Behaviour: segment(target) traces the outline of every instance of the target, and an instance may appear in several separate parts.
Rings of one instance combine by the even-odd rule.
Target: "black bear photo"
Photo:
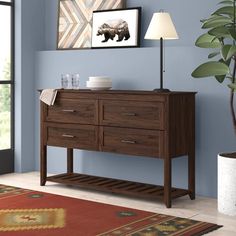
[[[103,43],[107,42],[109,39],[113,40],[116,36],[117,35],[118,37],[117,42],[120,42],[124,40],[128,40],[130,38],[130,34],[127,22],[121,19],[116,20],[108,21],[104,23],[99,27],[97,32],[97,36],[101,36],[104,35],[104,40],[102,40]]]

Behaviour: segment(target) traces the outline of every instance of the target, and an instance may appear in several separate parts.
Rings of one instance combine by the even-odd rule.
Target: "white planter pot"
[[[236,158],[229,158],[219,154],[218,157],[218,211],[224,214],[232,216],[236,216]]]

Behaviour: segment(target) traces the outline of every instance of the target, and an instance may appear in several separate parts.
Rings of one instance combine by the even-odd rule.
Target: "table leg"
[[[40,185],[43,186],[46,184],[47,172],[47,147],[46,145],[42,145],[41,147],[40,160]]]
[[[67,148],[67,173],[69,174],[73,173],[73,149],[69,148]]]
[[[167,208],[171,208],[171,181],[172,183],[171,179],[172,177],[171,173],[172,169],[171,162],[171,157],[170,159],[169,157],[164,159],[164,201],[166,205]]]
[[[188,155],[188,187],[190,199],[193,200],[195,199],[195,155],[192,153]]]

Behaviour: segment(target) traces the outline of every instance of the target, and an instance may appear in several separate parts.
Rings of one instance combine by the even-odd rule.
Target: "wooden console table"
[[[48,106],[41,102],[41,153],[40,168],[41,186],[45,185],[46,181],[50,181],[92,189],[128,195],[155,199],[159,198],[163,199],[167,207],[171,207],[171,200],[185,195],[189,195],[191,199],[195,199],[195,92],[181,92],[159,93],[148,91],[118,91],[114,90],[104,91],[76,90],[58,90],[58,94],[54,106]],[[134,182],[115,179],[79,174],[73,172],[73,149],[78,149],[117,153],[158,158],[164,160],[164,186],[159,186]],[[67,148],[67,173],[47,177],[47,146],[55,146]],[[188,156],[188,189],[181,189],[172,187],[171,179],[172,165],[172,159],[184,155]]]

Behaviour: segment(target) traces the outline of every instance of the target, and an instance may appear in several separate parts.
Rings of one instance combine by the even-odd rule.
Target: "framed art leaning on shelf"
[[[58,21],[57,44],[57,49],[72,49],[91,48],[92,19],[93,11],[97,10],[118,9],[125,7],[125,0],[58,0]]]

